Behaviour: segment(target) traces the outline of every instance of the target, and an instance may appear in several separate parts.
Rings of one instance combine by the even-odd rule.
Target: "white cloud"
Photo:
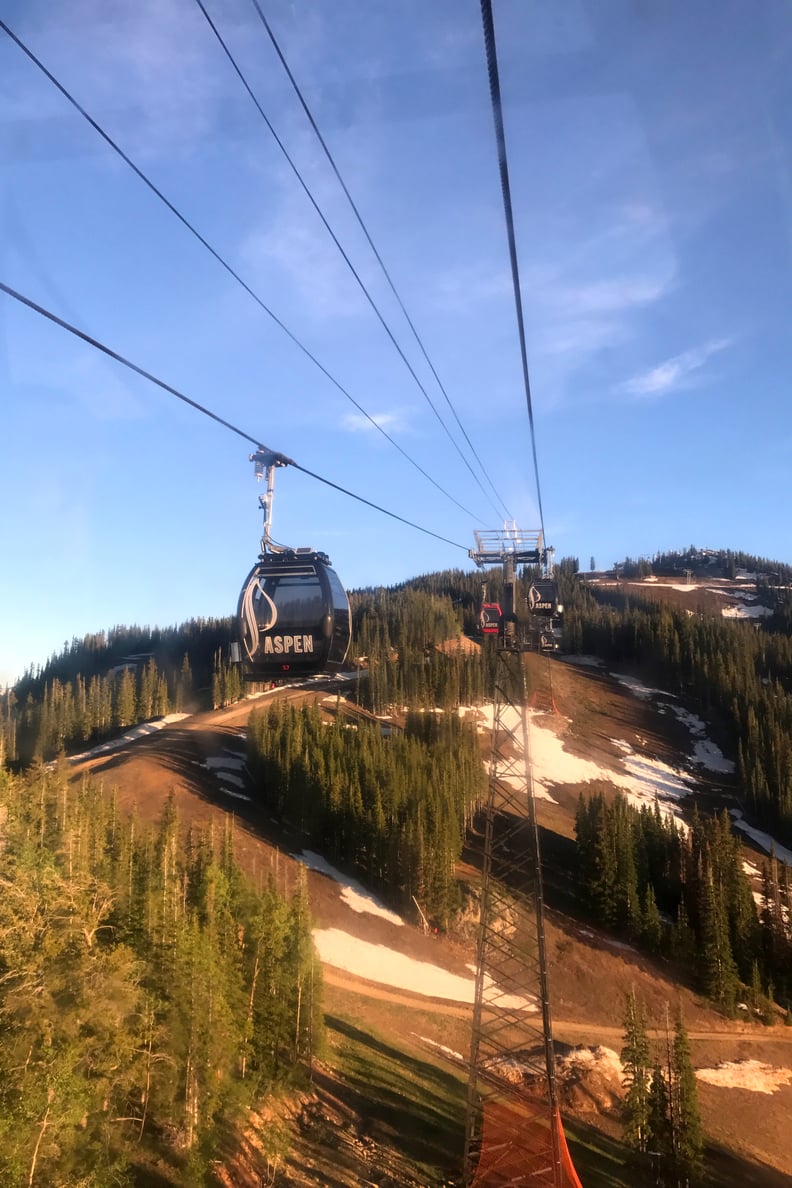
[[[571,364],[577,364],[580,359],[593,354],[604,347],[623,341],[627,335],[626,325],[617,318],[595,318],[557,319],[542,327],[535,335],[538,353],[545,358],[560,361],[567,370]]]
[[[251,264],[263,283],[266,279],[272,289],[274,278],[291,291],[292,298],[300,303],[302,311],[321,319],[332,317],[356,317],[365,312],[365,300],[335,246],[312,211],[283,208],[273,216],[266,230],[255,231],[243,244],[240,253],[244,262]]]
[[[185,7],[181,0],[142,0],[131,6],[120,0],[75,0],[59,14],[42,4],[33,4],[15,30],[47,67],[134,159],[150,160],[180,152],[190,153],[207,134],[215,132],[228,112],[220,105],[237,92],[237,85],[197,7]],[[52,120],[67,114],[70,128],[77,117],[56,91],[29,71],[21,75],[14,103],[14,116],[52,125]]]
[[[539,352],[548,358],[562,358],[570,363],[627,340],[631,334],[631,319],[635,313],[659,300],[668,293],[672,285],[671,274],[659,272],[655,275],[625,274],[600,280],[583,280],[575,285],[552,277],[535,286],[541,319],[535,335]]]
[[[437,271],[428,278],[428,297],[431,304],[446,313],[469,313],[480,310],[482,303],[509,298],[513,292],[513,283],[508,268],[493,269],[485,262],[473,265],[461,265]]]
[[[278,296],[294,303],[302,319],[307,315],[320,323],[335,318],[373,317],[365,295],[291,167],[271,141],[269,162],[262,177],[268,191],[268,204],[251,230],[243,236],[239,251],[241,261],[253,270],[265,293],[278,286]],[[360,229],[311,132],[297,119],[284,119],[276,128],[321,212],[377,304],[382,304],[382,283]],[[354,164],[342,163],[344,179],[357,201],[365,201],[377,172],[378,150],[364,129],[357,126],[347,136],[357,147]],[[346,147],[341,137],[335,153],[343,161]]]
[[[724,350],[730,345],[730,339],[717,339],[691,349],[671,358],[649,370],[632,378],[621,385],[622,390],[632,395],[641,396],[661,396],[692,384],[696,372],[703,368],[710,358]]]
[[[406,428],[406,423],[401,413],[397,412],[385,413],[372,414],[370,419],[359,413],[349,413],[344,416],[343,421],[344,427],[351,431],[358,432],[375,432],[375,426],[389,432],[402,431]]]
[[[652,303],[666,294],[670,286],[670,279],[666,276],[621,275],[607,279],[567,286],[561,286],[551,295],[554,303],[564,308],[567,316],[581,314],[619,313]]]
[[[639,198],[622,203],[621,212],[628,225],[649,235],[658,234],[666,229],[668,220],[664,212],[653,203]]]
[[[572,376],[603,352],[619,348],[638,336],[645,313],[672,293],[677,281],[677,261],[663,212],[657,206],[638,198],[625,204],[590,210],[586,225],[562,210],[549,218],[541,236],[535,236],[521,266],[521,283],[531,364],[544,399],[551,404],[562,398]],[[513,318],[512,280],[507,266],[483,256],[475,263],[437,271],[426,290],[434,308],[468,317],[477,325],[500,310],[504,318]]]

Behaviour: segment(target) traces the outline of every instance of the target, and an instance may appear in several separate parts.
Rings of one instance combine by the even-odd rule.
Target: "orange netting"
[[[561,1164],[562,1172],[564,1177],[563,1184],[569,1188],[582,1188],[581,1182],[574,1167],[568,1147],[560,1114],[556,1112],[556,1119],[558,1134],[561,1157]]]
[[[527,1188],[582,1188],[568,1149],[560,1116],[557,1112],[555,1117],[561,1160],[561,1179],[559,1187],[554,1174],[553,1137],[550,1115],[532,1114],[510,1103],[493,1099],[485,1102],[481,1150],[472,1188],[518,1188],[524,1184]]]

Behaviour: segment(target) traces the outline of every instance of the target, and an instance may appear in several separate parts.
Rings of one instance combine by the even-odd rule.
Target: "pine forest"
[[[232,824],[221,838],[185,831],[170,803],[156,829],[119,816],[114,801],[93,783],[71,784],[62,772],[39,770],[25,777],[0,776],[0,935],[3,939],[0,987],[0,1184],[120,1186],[164,1166],[178,1175],[178,1183],[201,1185],[246,1107],[264,1092],[304,1077],[305,1065],[322,1044],[321,973],[313,951],[304,879],[284,893],[273,886],[254,890],[235,864]]]

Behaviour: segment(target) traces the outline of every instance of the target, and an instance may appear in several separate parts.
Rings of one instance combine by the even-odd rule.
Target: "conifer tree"
[[[649,882],[645,891],[641,924],[641,940],[650,953],[659,953],[662,941],[662,922],[656,900],[653,886]]]
[[[702,897],[700,911],[700,969],[704,991],[729,1014],[734,1013],[738,986],[737,972],[731,948],[725,907],[719,888],[715,886],[711,872],[707,872],[702,880],[701,887]]]
[[[672,1152],[672,1132],[671,1127],[669,1090],[663,1070],[659,1063],[655,1062],[653,1067],[648,1096],[647,1127],[647,1150],[660,1157],[669,1157]]]
[[[688,1037],[681,1006],[677,1012],[672,1057],[672,1092],[673,1096],[674,1148],[678,1171],[693,1185],[699,1181],[702,1172],[703,1138],[695,1073],[693,1068]]]
[[[181,667],[176,683],[176,708],[177,712],[183,712],[185,708],[191,702],[193,691],[193,684],[191,667],[188,653],[186,651],[183,656]]]
[[[624,1141],[636,1152],[643,1153],[648,1150],[649,1126],[649,1094],[651,1069],[650,1050],[644,1006],[637,1000],[634,989],[626,996],[624,1020],[624,1043],[621,1053],[623,1069],[623,1084],[626,1091],[623,1106]]]
[[[127,666],[122,671],[117,678],[115,692],[114,724],[119,727],[124,728],[134,723],[136,706],[135,687],[135,682],[132,672]]]

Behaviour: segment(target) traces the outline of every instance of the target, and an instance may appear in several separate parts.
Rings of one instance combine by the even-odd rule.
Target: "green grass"
[[[339,1095],[365,1122],[365,1132],[370,1138],[393,1153],[393,1183],[413,1181],[425,1188],[461,1183],[465,1125],[466,1079],[462,1071],[399,1046],[399,1038],[386,1038],[361,1021],[336,1012],[326,1017],[330,1061],[343,1083]],[[620,1140],[577,1118],[564,1117],[564,1127],[571,1155],[583,1188],[653,1188],[658,1182],[651,1169],[638,1170],[630,1161],[630,1153]],[[728,1151],[710,1146],[705,1152],[705,1175],[700,1188],[780,1188],[791,1183],[789,1177]]]
[[[578,1120],[564,1118],[564,1127],[571,1155],[583,1188],[634,1188],[638,1185],[654,1188],[655,1184],[674,1185],[673,1177],[659,1178],[651,1168],[639,1169],[629,1162],[629,1152],[621,1142]],[[704,1161],[705,1171],[699,1188],[782,1188],[790,1183],[790,1178],[765,1165],[760,1165],[721,1148],[708,1146],[705,1151]]]
[[[584,1188],[635,1188],[635,1171],[627,1166],[627,1151],[623,1144],[593,1127],[575,1119],[564,1118],[564,1129],[573,1163]]]
[[[333,1053],[333,1062],[348,1088],[351,1103],[365,1116],[370,1137],[397,1150],[417,1181],[429,1188],[460,1176],[464,1143],[465,1085],[461,1074],[400,1049],[376,1034],[363,1030],[347,1019],[332,1015],[326,1017],[328,1040]]]

